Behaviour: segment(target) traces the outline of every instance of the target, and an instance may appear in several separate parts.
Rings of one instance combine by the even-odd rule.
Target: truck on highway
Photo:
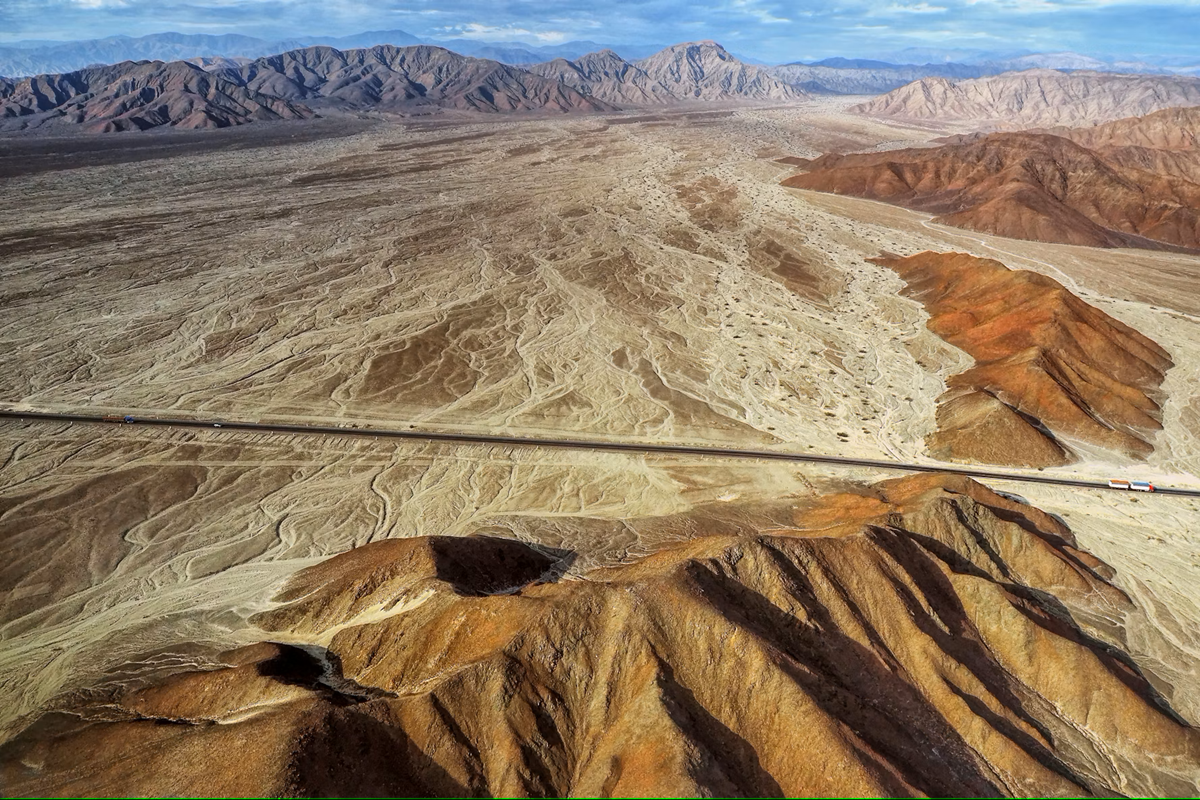
[[[1121,490],[1128,490],[1146,492],[1155,492],[1155,487],[1152,483],[1145,481],[1132,481],[1121,479],[1109,479],[1108,484],[1109,488]]]

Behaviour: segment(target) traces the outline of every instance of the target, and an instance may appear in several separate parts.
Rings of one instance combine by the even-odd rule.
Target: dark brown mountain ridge
[[[492,113],[520,111],[597,112],[694,100],[795,100],[805,96],[756,67],[743,64],[714,42],[677,45],[634,65],[609,51],[589,55],[572,62],[561,59],[524,69],[427,45],[400,47],[388,45],[345,51],[323,46],[294,50],[245,63],[219,62],[205,67],[189,62],[129,62],[57,75],[43,75],[17,82],[0,81],[0,130],[58,129],[80,125],[87,131],[125,131],[167,126],[177,128],[224,127],[277,119],[301,119],[327,112],[373,110],[404,114],[461,111]]]
[[[39,76],[12,85],[6,96],[0,95],[0,130],[81,126],[84,130],[106,132],[140,130],[166,125],[186,129],[223,127],[257,121],[312,118],[312,109],[283,99],[258,93],[235,81],[209,73],[187,62],[127,62],[111,66],[87,69],[62,75]]]

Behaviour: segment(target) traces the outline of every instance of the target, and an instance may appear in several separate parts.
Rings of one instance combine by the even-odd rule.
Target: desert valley
[[[0,791],[7,795],[942,795],[968,796],[1195,795],[1200,788],[1200,77],[1042,69],[999,72],[751,64],[704,40],[629,60],[612,51],[512,65],[431,46],[305,47],[263,56],[121,63],[0,81],[0,686]],[[1152,482],[1156,493],[1108,488],[1111,479]]]

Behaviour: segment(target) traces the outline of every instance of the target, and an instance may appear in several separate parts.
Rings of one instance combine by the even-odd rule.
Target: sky
[[[186,33],[240,33],[274,40],[303,35],[343,35],[370,30],[399,29],[429,39],[460,37],[548,45],[581,39],[604,43],[663,44],[713,38],[735,52],[772,62],[815,59],[830,56],[877,57],[916,47],[954,55],[956,51],[1073,51],[1095,56],[1129,58],[1200,57],[1200,0],[1153,0],[1147,3],[1112,0],[835,0],[831,2],[763,0],[461,0],[0,0],[0,42],[33,39],[69,40],[175,31]]]

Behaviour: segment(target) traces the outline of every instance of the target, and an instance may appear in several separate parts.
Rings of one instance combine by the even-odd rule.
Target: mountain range
[[[267,39],[235,34],[212,35],[168,32],[136,37],[118,36],[76,41],[23,41],[0,45],[0,76],[25,76],[69,72],[91,66],[114,64],[122,61],[212,59],[219,58],[252,59],[306,47],[325,46],[346,50],[388,44],[401,47],[422,44],[444,47],[460,54],[521,66],[559,59],[572,60],[607,49],[627,60],[645,59],[661,49],[661,45],[598,42],[579,40],[550,45],[535,45],[519,41],[487,41],[471,38],[422,38],[402,30],[374,30],[343,36],[296,36]],[[778,78],[807,91],[841,94],[881,93],[926,76],[960,79],[1039,68],[1070,71],[1087,70],[1123,73],[1200,75],[1200,57],[1162,58],[1152,62],[1133,58],[1101,58],[1069,52],[1039,53],[1005,53],[911,48],[882,58],[828,58],[818,61],[785,63],[773,68]],[[764,65],[761,61],[739,54],[742,63]]]
[[[1168,108],[1200,105],[1200,77],[1133,75],[1091,72],[1067,73],[1043,68],[959,81],[942,78],[925,78],[853,107],[852,111],[866,115],[909,120],[948,121],[966,121],[1007,128],[1092,125],[1132,116],[1140,116]]]
[[[659,50],[659,46],[599,43],[588,41],[573,41],[551,46],[534,46],[519,42],[489,42],[463,38],[440,40],[423,39],[402,30],[378,30],[343,36],[293,37],[271,40],[235,34],[215,35],[166,32],[139,37],[119,36],[68,42],[21,42],[0,46],[0,76],[28,76],[76,71],[91,66],[116,64],[125,61],[158,60],[165,61],[220,58],[251,59],[314,46],[325,46],[343,50],[366,48],[382,45],[407,46],[426,44],[443,47],[461,54],[513,64],[528,64],[559,58],[575,58],[604,49],[613,49],[630,59],[646,57]]]
[[[955,138],[943,146],[846,155],[828,154],[808,164],[805,172],[785,180],[787,186],[875,199],[935,214],[937,222],[1013,238],[1091,246],[1159,248],[1165,246],[1200,248],[1200,157],[1195,134],[1200,126],[1200,108],[1163,110],[1147,116],[1094,127],[1056,132],[1006,132]]]
[[[192,57],[186,60],[128,62],[18,80],[0,79],[0,131],[83,125],[87,130],[120,131],[162,127],[223,127],[257,121],[304,118],[336,111],[373,110],[407,114],[452,110],[492,112],[542,110],[558,112],[605,111],[697,101],[746,102],[795,102],[815,92],[873,91],[911,76],[880,62],[840,59],[821,65],[756,66],[743,62],[714,41],[677,44],[634,62],[607,48],[572,60],[559,58],[522,67],[463,55],[431,45],[378,46],[345,50],[324,46],[301,48],[258,58],[223,56]],[[1128,75],[1041,69],[961,80],[922,78],[850,109],[856,113],[909,120],[968,121],[987,127],[1025,128],[1087,125],[1178,106],[1200,106],[1200,78],[1170,75]],[[928,64],[910,74],[936,69],[949,74],[972,74],[968,66]]]
[[[975,78],[992,73],[984,67],[955,63],[912,65],[901,65],[872,60],[835,58],[809,64],[797,62],[767,68],[770,74],[801,90],[823,94],[877,94],[890,91],[914,81],[933,76],[954,79]]]
[[[897,52],[881,54],[880,59],[894,63],[955,63],[983,68],[990,74],[1041,68],[1067,70],[1091,70],[1108,72],[1154,74],[1200,74],[1200,57],[1194,54],[1182,56],[1106,56],[1100,57],[1067,51],[1045,52],[1015,51],[992,51],[972,49],[954,49],[919,47],[911,47]]]
[[[570,111],[610,111],[622,107],[704,100],[794,101],[806,96],[757,67],[742,63],[713,41],[676,45],[632,64],[607,49],[574,62],[560,59],[526,70],[492,60],[472,58],[427,45],[404,47],[382,46],[344,51],[328,47],[305,48],[248,61],[214,58],[198,64],[193,61],[131,62],[55,75],[43,75],[17,82],[0,80],[0,131],[83,126],[87,130],[110,132],[170,126],[179,128],[222,127],[266,120],[301,119],[328,111],[374,109],[403,113],[455,110],[493,112],[525,110]]]

